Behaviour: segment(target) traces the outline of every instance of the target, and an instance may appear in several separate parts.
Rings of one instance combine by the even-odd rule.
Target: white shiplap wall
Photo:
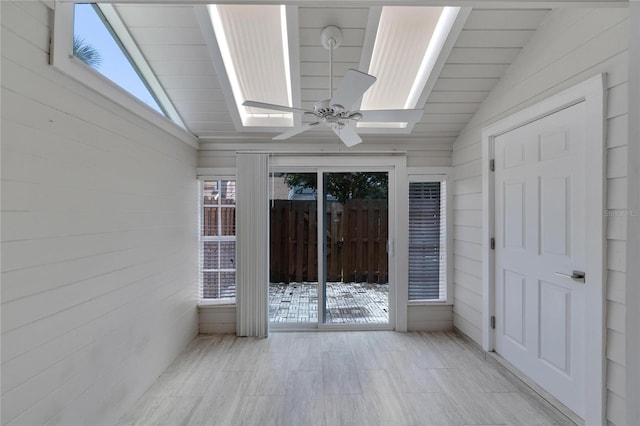
[[[114,424],[197,333],[197,183],[195,179],[196,151],[192,148],[48,66],[49,57],[49,11],[41,1],[11,2],[1,1],[2,34],[2,315],[2,424]]]
[[[553,11],[487,98],[454,144],[452,160],[455,170],[454,186],[454,325],[477,342],[481,342],[482,307],[481,284],[481,165],[481,131],[482,127],[599,73],[606,72],[608,76],[607,131],[607,209],[626,209],[627,96],[628,90],[627,82],[628,10],[621,9],[563,9]],[[625,308],[624,304],[626,219],[610,218],[607,228],[608,249],[607,356],[607,416],[611,424],[625,424],[624,410],[625,390]]]
[[[346,154],[361,153],[365,155],[377,152],[387,152],[392,151],[407,152],[407,167],[451,167],[451,148],[452,138],[447,138],[407,142],[395,139],[391,135],[386,142],[363,143],[347,149],[334,135],[335,140],[329,143],[325,141],[311,139],[307,142],[287,141],[248,142],[241,139],[231,142],[224,141],[218,142],[200,142],[200,150],[198,154],[198,167],[205,168],[236,168],[236,151],[243,150],[256,150],[276,153],[283,152],[298,152],[302,155],[321,153],[337,153],[342,152]]]

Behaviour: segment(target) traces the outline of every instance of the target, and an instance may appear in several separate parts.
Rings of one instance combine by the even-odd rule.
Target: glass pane
[[[219,185],[219,181],[203,181],[203,205],[215,205],[219,204],[218,201],[220,196]]]
[[[235,236],[236,232],[235,227],[235,207],[226,207],[220,209],[221,219],[220,217],[221,223],[221,235],[228,236]]]
[[[220,289],[220,298],[231,298],[235,297],[235,272],[221,272],[220,275],[219,287]]]
[[[206,241],[203,243],[203,247],[202,258],[203,256],[202,265],[202,269],[219,269],[219,249],[217,241]]]
[[[164,115],[156,100],[120,46],[120,42],[115,39],[110,30],[106,27],[101,15],[97,6],[89,4],[76,4],[74,11],[74,56],[84,62],[152,108]]]
[[[317,173],[275,173],[270,179],[270,258],[269,315],[271,323],[318,323],[318,252],[317,235],[318,231],[317,210]]]
[[[203,272],[202,277],[202,296],[204,299],[219,298],[220,296],[219,276],[219,272]]]
[[[235,181],[227,180],[207,180],[202,183],[202,200],[203,204],[202,217],[202,235],[210,238],[202,244],[202,262],[201,266],[203,270],[211,269],[216,270],[203,273],[203,298],[230,298],[235,297],[235,276],[236,260],[235,223]]]
[[[325,253],[324,323],[389,323],[387,239],[388,241],[388,172],[349,172],[347,173],[323,173],[325,200],[324,237]]]
[[[235,241],[220,241],[220,269],[235,269]]]
[[[228,205],[236,205],[236,181],[221,181],[221,203]]]
[[[218,236],[218,222],[219,208],[215,207],[204,207],[203,211],[202,222],[202,236]]]
[[[409,300],[436,300],[440,298],[441,267],[440,256],[442,235],[441,234],[441,182],[411,182],[409,186]]]

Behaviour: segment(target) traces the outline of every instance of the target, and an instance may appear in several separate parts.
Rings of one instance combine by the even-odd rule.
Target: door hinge
[[[495,250],[495,238],[491,238],[490,241],[490,248],[491,250]]]
[[[493,159],[492,158],[489,162],[489,167],[491,172],[495,171],[495,160]]]
[[[490,321],[490,323],[491,329],[495,329],[496,327],[495,323],[496,321],[495,316],[491,316]]]

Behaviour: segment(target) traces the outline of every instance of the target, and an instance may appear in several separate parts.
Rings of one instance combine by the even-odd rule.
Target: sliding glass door
[[[323,308],[323,324],[389,324],[389,262],[387,250],[388,236],[388,172],[326,172],[322,174],[323,190],[324,215],[323,228],[324,245]]]
[[[390,237],[389,216],[389,170],[373,169],[354,171],[343,168],[298,167],[290,169],[280,167],[271,171],[270,182],[270,209],[269,316],[271,329],[332,328],[338,329],[371,328],[391,328],[390,301],[390,270],[388,249]]]
[[[294,325],[316,325],[318,321],[318,255],[317,232],[318,227],[317,214],[317,172],[308,173],[276,172],[270,176],[270,229],[269,296],[269,315],[271,325],[286,327]]]

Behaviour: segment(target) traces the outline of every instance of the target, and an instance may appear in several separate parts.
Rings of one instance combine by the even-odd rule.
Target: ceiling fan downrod
[[[330,54],[329,73],[329,86],[330,90],[329,99],[333,98],[333,53],[334,49],[338,47],[342,40],[342,33],[341,29],[336,26],[327,26],[322,30],[321,35],[321,42],[324,47],[329,50]]]

